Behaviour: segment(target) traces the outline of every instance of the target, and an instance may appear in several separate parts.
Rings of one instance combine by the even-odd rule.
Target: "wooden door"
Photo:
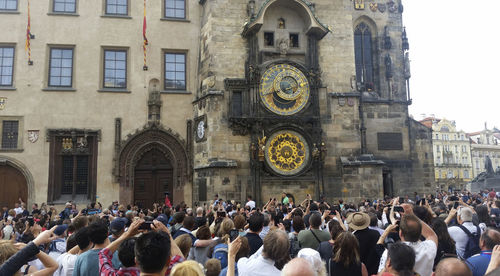
[[[28,191],[26,179],[20,171],[8,165],[0,165],[0,207],[7,206],[9,209],[14,208],[14,205],[20,197],[23,201],[23,202],[27,202],[28,195]]]
[[[142,208],[152,208],[153,203],[164,203],[164,192],[170,192],[170,198],[172,201],[173,181],[173,170],[170,161],[166,159],[164,155],[161,151],[153,149],[143,155],[143,156],[137,164],[135,168],[134,187],[134,202]]]

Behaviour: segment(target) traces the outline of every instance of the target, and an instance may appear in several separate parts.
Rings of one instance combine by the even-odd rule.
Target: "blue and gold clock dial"
[[[271,67],[265,71],[260,82],[259,93],[263,103],[271,111],[280,115],[292,115],[303,109],[307,104],[310,94],[309,84],[306,77],[300,70],[293,66],[286,64],[279,64]]]

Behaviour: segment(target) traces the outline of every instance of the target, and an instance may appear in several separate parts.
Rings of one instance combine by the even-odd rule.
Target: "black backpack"
[[[291,258],[292,258],[296,257],[301,248],[298,240],[297,235],[294,235],[293,239],[290,239],[290,247],[289,251]]]
[[[468,238],[463,256],[463,259],[466,259],[474,255],[478,254],[481,250],[479,246],[479,242],[481,233],[479,226],[476,226],[476,233],[472,234],[467,228],[462,225],[457,225],[467,234]]]

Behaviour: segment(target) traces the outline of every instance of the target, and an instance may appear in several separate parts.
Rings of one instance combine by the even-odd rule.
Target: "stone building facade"
[[[435,173],[435,179],[436,183],[440,188],[445,190],[452,189],[461,189],[474,178],[473,174],[471,148],[469,137],[463,130],[457,130],[455,121],[451,121],[446,119],[438,119],[433,117],[429,117],[420,122],[432,128],[433,133],[432,136]]]
[[[100,201],[106,204],[114,199],[146,205],[162,199],[164,192],[169,192],[173,201],[194,204],[209,200],[217,193],[222,198],[245,199],[248,194],[262,202],[285,191],[299,200],[309,193],[317,197],[322,193],[330,199],[343,197],[353,200],[414,192],[430,192],[434,187],[431,142],[431,131],[409,117],[409,46],[402,22],[403,7],[401,1],[336,0],[332,1],[278,0],[165,0],[159,1],[55,0],[31,1],[30,12],[30,65],[25,47],[28,6],[26,1],[8,0],[0,9],[0,24],[7,27],[0,30],[0,44],[3,74],[0,86],[2,130],[2,141],[0,174],[8,177],[0,187],[20,187],[2,198],[2,204],[11,204],[18,196],[30,202]],[[144,9],[147,17],[147,57],[143,53],[143,31]]]
[[[491,167],[495,172],[500,170],[500,131],[495,128],[489,130],[485,124],[485,129],[481,131],[470,133],[468,135],[470,139],[471,147],[472,161],[473,173],[473,177],[476,177],[483,172],[487,171],[486,167],[487,163],[491,162]]]

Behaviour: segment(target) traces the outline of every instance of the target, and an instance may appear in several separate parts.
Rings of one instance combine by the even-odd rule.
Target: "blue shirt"
[[[79,255],[75,263],[73,272],[73,276],[100,276],[99,269],[99,258],[98,254],[101,249],[91,249]],[[119,261],[117,251],[115,251],[112,261],[113,265],[117,269],[119,269],[122,263]]]
[[[473,273],[473,276],[483,276],[485,273],[489,264],[491,257],[492,250],[488,250],[486,251],[481,251],[481,253],[468,258],[466,263],[469,267]]]

